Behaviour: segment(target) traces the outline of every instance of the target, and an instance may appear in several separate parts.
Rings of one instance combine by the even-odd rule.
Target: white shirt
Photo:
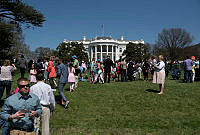
[[[156,66],[157,72],[165,72],[165,63],[162,61],[161,61],[157,63],[157,68]]]
[[[45,72],[46,71],[48,70],[48,62],[45,62],[44,65]]]
[[[52,91],[51,86],[47,84],[42,81],[39,81],[38,83],[34,85],[30,88],[30,92],[35,93],[33,94],[37,95],[40,100],[40,104],[43,105],[50,105],[51,109],[54,110],[55,108],[55,100],[54,95]]]

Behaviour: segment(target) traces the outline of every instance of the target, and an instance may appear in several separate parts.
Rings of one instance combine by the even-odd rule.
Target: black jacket
[[[104,60],[104,71],[108,73],[109,72],[111,72],[111,66],[113,66],[113,61],[109,58],[108,58]]]

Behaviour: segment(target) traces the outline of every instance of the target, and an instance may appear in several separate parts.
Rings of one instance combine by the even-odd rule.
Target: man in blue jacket
[[[68,65],[63,63],[63,61],[64,60],[60,59],[58,61],[59,66],[58,64],[57,70],[58,68],[57,73],[57,77],[59,78],[58,87],[59,93],[62,98],[62,104],[66,106],[64,107],[67,108],[69,103],[69,102],[65,96],[63,92],[63,89],[66,84],[68,81]]]

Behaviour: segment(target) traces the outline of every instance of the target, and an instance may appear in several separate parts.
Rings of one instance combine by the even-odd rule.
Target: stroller
[[[179,80],[181,75],[181,73],[178,67],[177,67],[173,69],[172,74],[172,78],[175,79]]]

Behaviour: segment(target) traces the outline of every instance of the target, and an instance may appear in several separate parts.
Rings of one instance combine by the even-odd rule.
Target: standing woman
[[[12,76],[11,72],[15,70],[16,70],[16,68],[14,64],[13,63],[11,67],[10,63],[10,60],[5,60],[2,67],[0,67],[1,68],[0,71],[1,71],[0,74],[0,101],[3,95],[5,87],[6,89],[6,98],[10,96],[11,87],[12,81]]]
[[[74,74],[75,72],[75,67],[74,69],[73,64],[70,64],[68,70],[69,75],[68,76],[68,81],[70,84],[70,92],[74,91],[76,79]]]
[[[103,73],[103,66],[102,68],[103,65],[100,60],[101,59],[97,59],[97,64],[96,68],[97,72],[95,76],[95,80],[94,83],[97,83],[98,81],[99,76],[102,83],[103,84],[104,84]]]
[[[51,55],[50,60],[48,64],[48,68],[49,78],[50,85],[52,89],[56,89],[56,87],[55,80],[54,80],[56,76],[56,73],[53,60],[54,60],[53,55],[52,57]]]
[[[37,72],[35,64],[32,64],[32,66],[30,70],[30,82],[31,86],[35,84],[34,83],[38,82],[37,81],[36,78]]]
[[[163,56],[161,55],[159,55],[158,58],[158,63],[156,64],[154,64],[155,70],[153,78],[153,83],[159,84],[159,86],[160,92],[157,94],[163,94],[164,83],[165,79],[165,64],[163,60]]]

